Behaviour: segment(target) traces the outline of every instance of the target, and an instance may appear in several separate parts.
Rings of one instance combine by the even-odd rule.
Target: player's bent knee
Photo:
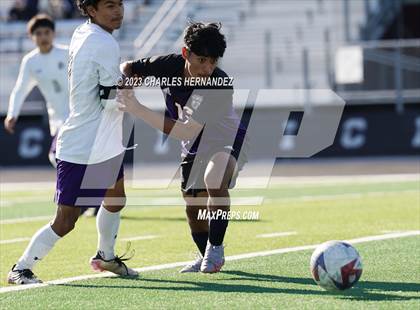
[[[211,194],[209,191],[214,190],[223,189],[221,188],[227,187],[226,184],[223,184],[223,175],[219,173],[216,173],[212,171],[206,173],[204,178],[204,182],[206,186],[207,191]]]
[[[211,197],[212,192],[219,190],[223,191],[228,189],[230,181],[234,175],[236,163],[232,156],[232,158],[228,164],[224,163],[225,164],[210,164],[205,173],[204,180],[206,187],[207,191]]]
[[[214,172],[212,170],[208,171],[207,171],[204,179],[206,187],[209,197],[228,197],[229,193],[228,194],[229,184],[232,174],[229,172],[224,174],[219,171]]]
[[[108,211],[112,213],[120,212],[125,206],[125,203],[123,203],[119,205],[113,205],[103,204],[102,207],[103,207]]]
[[[127,199],[124,192],[120,192],[122,193],[113,193],[116,195],[110,196],[106,196],[104,199],[102,206],[107,210],[110,212],[118,212],[122,210],[126,205],[127,201]]]

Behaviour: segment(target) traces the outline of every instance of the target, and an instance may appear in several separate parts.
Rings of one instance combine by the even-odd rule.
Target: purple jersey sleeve
[[[174,54],[159,56],[155,56],[148,58],[139,59],[132,62],[132,70],[133,74],[142,77],[152,76],[159,77],[171,77],[175,75],[183,69],[184,62],[182,56]]]

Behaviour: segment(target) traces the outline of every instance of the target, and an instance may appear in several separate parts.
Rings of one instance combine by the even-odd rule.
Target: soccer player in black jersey
[[[170,81],[160,85],[165,98],[166,106],[165,116],[160,113],[152,111],[138,102],[132,90],[121,90],[118,95],[121,110],[132,113],[150,125],[177,139],[182,140],[182,153],[181,157],[182,181],[181,188],[186,204],[186,212],[193,239],[201,253],[195,262],[183,268],[180,272],[199,272],[212,273],[220,271],[224,263],[224,254],[223,241],[228,224],[228,213],[230,206],[229,189],[235,185],[236,177],[246,161],[246,156],[244,151],[245,129],[232,106],[233,88],[230,84],[231,79],[217,66],[219,58],[223,57],[226,47],[225,37],[220,31],[221,23],[192,23],[185,29],[183,53],[141,59],[122,64],[121,69],[126,76],[134,76],[144,79],[152,76],[161,81]],[[210,217],[198,219],[199,211],[202,215],[204,209]]]

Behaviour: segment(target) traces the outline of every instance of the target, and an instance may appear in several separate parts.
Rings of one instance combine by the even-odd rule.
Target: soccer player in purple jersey
[[[212,273],[220,271],[224,263],[224,252],[223,241],[228,224],[228,218],[221,216],[217,217],[213,216],[208,220],[198,219],[199,211],[204,209],[213,214],[219,210],[228,212],[230,207],[229,189],[233,187],[237,176],[246,161],[246,156],[241,150],[245,137],[245,129],[232,106],[233,87],[228,84],[230,80],[225,72],[217,67],[219,58],[223,57],[226,47],[225,37],[220,31],[220,23],[192,23],[185,29],[184,46],[180,55],[174,54],[141,59],[120,65],[125,76],[165,78],[169,81],[176,81],[172,86],[160,85],[166,101],[166,116],[148,109],[137,101],[132,90],[122,90],[117,96],[121,104],[121,109],[141,118],[150,125],[182,141],[182,153],[181,158],[182,180],[181,189],[186,205],[186,213],[192,236],[201,254],[193,264],[184,267],[180,272],[197,272]],[[221,85],[190,86],[191,78],[218,79],[227,82]]]

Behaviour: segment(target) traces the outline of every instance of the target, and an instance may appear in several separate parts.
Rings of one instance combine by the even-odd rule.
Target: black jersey
[[[200,143],[200,152],[207,152],[215,147],[233,145],[234,141],[238,139],[244,139],[245,135],[245,128],[240,122],[240,120],[233,108],[233,87],[224,83],[221,85],[215,83],[208,85],[198,83],[193,86],[183,76],[185,61],[181,55],[175,54],[141,59],[133,62],[132,67],[132,73],[140,77],[145,78],[153,76],[163,83],[160,84],[166,103],[166,115],[175,120],[185,121],[190,117],[204,126],[203,130],[195,141],[182,141],[182,151],[184,155],[195,154]],[[219,81],[223,80],[229,82],[230,79],[225,72],[217,67],[209,79],[210,81]]]

